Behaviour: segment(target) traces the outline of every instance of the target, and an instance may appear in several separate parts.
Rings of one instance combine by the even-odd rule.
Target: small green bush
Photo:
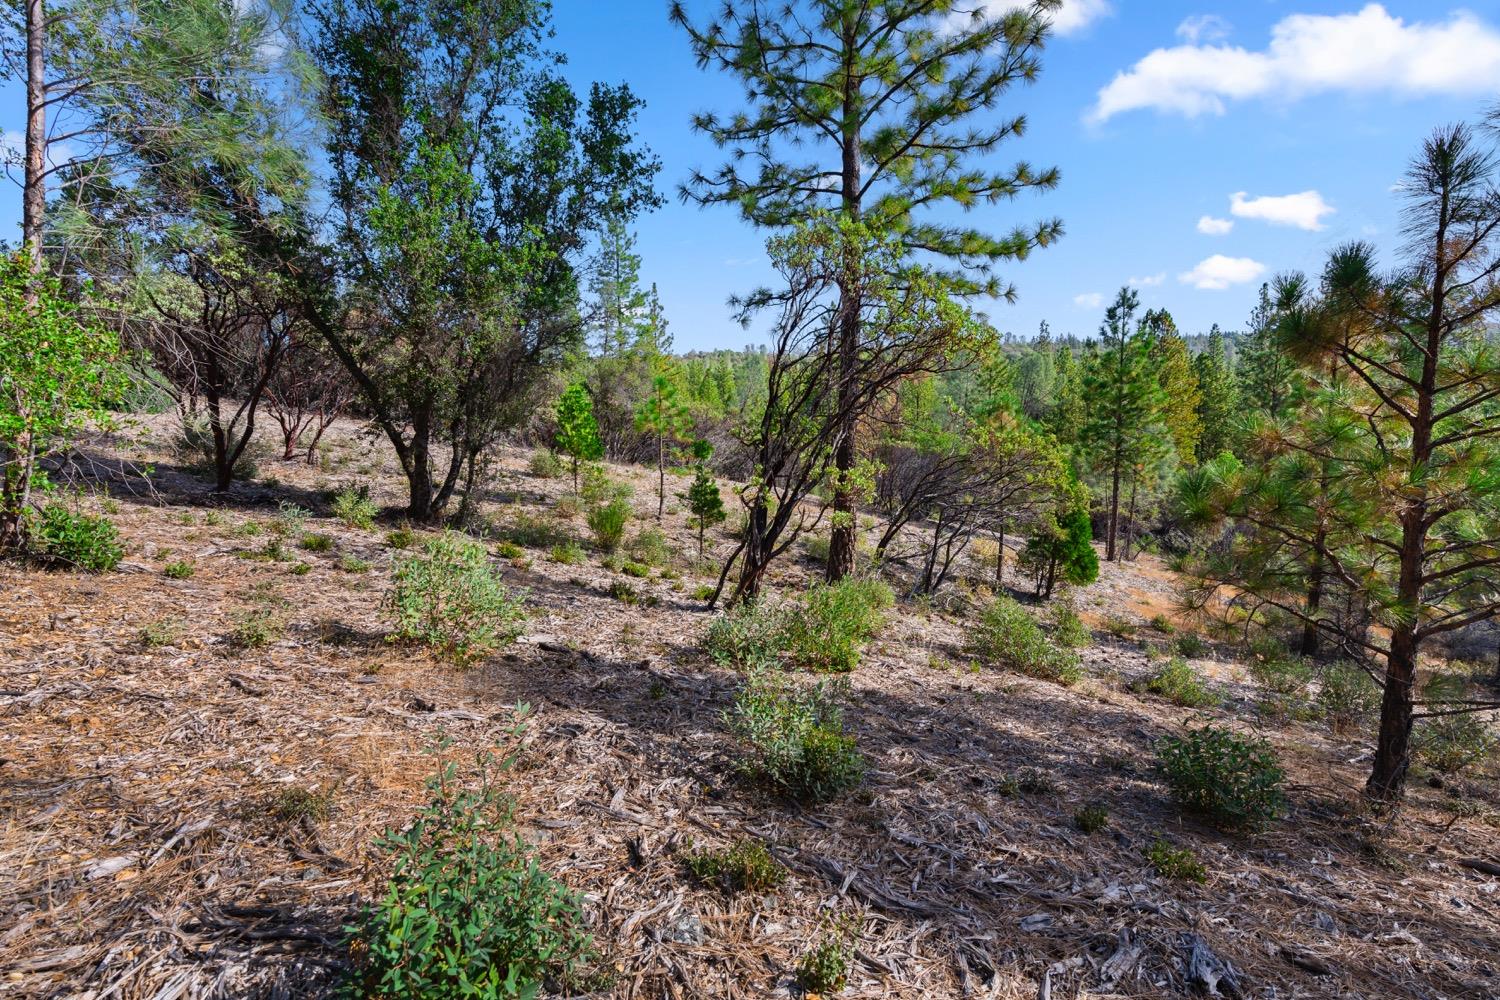
[[[1305,693],[1314,676],[1312,665],[1303,658],[1290,656],[1267,657],[1253,657],[1249,664],[1249,671],[1259,685],[1272,693],[1285,696],[1299,696]]]
[[[284,822],[293,823],[305,821],[316,823],[325,821],[331,813],[332,795],[326,791],[290,786],[272,795],[268,804],[268,811],[276,818]]]
[[[1104,630],[1118,639],[1126,639],[1134,637],[1139,628],[1136,624],[1118,615],[1111,615],[1104,621]]]
[[[416,541],[416,533],[409,527],[404,526],[387,533],[385,541],[388,547],[395,550],[404,550],[413,546]]]
[[[171,579],[183,580],[191,578],[195,573],[195,564],[188,560],[180,560],[167,563],[163,569],[164,575]]]
[[[634,535],[625,546],[625,552],[635,561],[649,567],[666,566],[672,561],[673,549],[663,533],[657,528],[647,528]]]
[[[312,568],[311,564],[299,561],[291,567],[290,571],[293,575],[302,576],[309,574]]]
[[[737,694],[732,709],[726,713],[726,723],[743,748],[737,767],[745,777],[765,784],[798,801],[810,803],[824,802],[860,784],[866,766],[853,737],[845,734],[840,703],[845,688],[826,683],[804,688],[793,687],[781,674],[757,670]]]
[[[370,498],[368,486],[345,485],[335,492],[330,502],[330,508],[333,514],[349,527],[367,530],[373,528],[375,518],[379,512],[378,508]]]
[[[1079,809],[1074,815],[1074,824],[1077,829],[1086,834],[1093,834],[1107,827],[1108,823],[1108,810],[1104,806],[1096,804],[1090,804]]]
[[[501,766],[485,755],[473,780],[462,781],[455,764],[446,764],[428,784],[429,801],[405,830],[387,830],[376,846],[394,859],[394,870],[384,896],[362,911],[355,925],[345,928],[359,962],[350,994],[387,1000],[432,1000],[436,998],[536,998],[545,978],[573,974],[592,952],[578,899],[566,886],[539,866],[530,847],[515,831],[515,803],[496,788],[496,772]]]
[[[838,993],[847,985],[848,972],[858,943],[859,929],[857,922],[851,917],[846,916],[829,922],[813,945],[800,959],[797,969],[797,982],[806,993],[822,995]]]
[[[1202,815],[1225,830],[1257,830],[1267,825],[1284,811],[1286,803],[1282,790],[1284,774],[1267,742],[1240,736],[1227,729],[1209,725],[1177,737],[1165,737],[1156,744],[1157,765],[1181,806]]]
[[[546,449],[541,449],[533,452],[528,463],[528,469],[531,474],[540,478],[552,479],[562,476],[566,470],[564,463],[560,457],[550,450]]]
[[[622,498],[592,506],[587,511],[586,522],[594,537],[596,545],[603,551],[612,553],[619,549],[633,512],[629,502]]]
[[[747,670],[776,665],[784,648],[784,634],[792,611],[787,607],[762,599],[743,602],[717,617],[710,623],[705,640],[705,649],[718,664]]]
[[[1074,649],[1086,648],[1092,644],[1093,638],[1091,631],[1079,616],[1071,600],[1063,599],[1054,603],[1052,613],[1053,639],[1064,647]]]
[[[61,503],[48,503],[30,525],[31,539],[39,554],[47,560],[76,569],[94,573],[108,572],[117,568],[124,554],[116,527],[105,517],[85,514]]]
[[[549,558],[554,562],[565,565],[575,565],[583,562],[586,558],[586,554],[581,546],[572,541],[554,545],[550,551]]]
[[[720,888],[726,892],[769,892],[783,884],[787,875],[786,869],[771,855],[762,841],[746,837],[723,849],[692,851],[684,856],[684,862],[691,873],[703,883]]]
[[[1205,866],[1199,861],[1191,850],[1173,848],[1170,843],[1159,836],[1146,853],[1147,859],[1158,873],[1165,878],[1202,883],[1206,881],[1207,873]]]
[[[706,583],[695,586],[691,592],[692,599],[699,601],[707,601],[712,599],[718,588],[716,584]]]
[[[651,567],[644,563],[630,561],[626,561],[622,565],[621,569],[626,575],[638,578],[648,578],[651,574]]]
[[[1412,739],[1413,755],[1424,764],[1443,774],[1454,774],[1482,762],[1494,751],[1496,740],[1489,723],[1479,714],[1465,713],[1430,717],[1417,720]]]
[[[508,539],[502,539],[496,546],[496,554],[501,558],[513,560],[525,557],[525,550],[515,542]]]
[[[178,619],[163,618],[148,623],[142,627],[139,638],[142,645],[148,648],[157,648],[175,644],[181,636],[183,628],[183,622]]]
[[[889,587],[876,579],[847,578],[837,583],[814,586],[808,593],[803,606],[786,618],[783,642],[792,662],[801,668],[821,672],[849,672],[857,666],[864,645],[878,633],[884,622],[884,612],[894,605],[894,597]]]
[[[1323,668],[1316,703],[1335,734],[1345,733],[1374,714],[1380,705],[1381,690],[1375,681],[1356,664],[1339,660]]]
[[[294,538],[302,534],[306,522],[312,512],[292,502],[283,500],[278,505],[277,513],[270,523],[271,532],[276,538],[285,540]]]
[[[387,603],[397,622],[395,637],[423,642],[463,661],[481,657],[519,637],[526,617],[523,594],[513,594],[502,582],[496,569],[489,563],[484,547],[472,539],[452,531],[427,541],[420,553],[397,558],[393,572],[393,587]]]
[[[547,549],[554,545],[566,543],[570,540],[566,531],[554,522],[546,518],[531,515],[524,512],[516,512],[498,533],[501,538],[522,547],[536,549]]]
[[[970,638],[970,649],[979,658],[993,664],[1031,676],[1070,685],[1081,678],[1078,655],[1071,650],[1056,645],[1047,638],[1031,615],[1014,599],[1001,595],[982,612]]]
[[[1149,624],[1153,630],[1165,635],[1170,635],[1176,633],[1176,627],[1166,615],[1162,614],[1156,614],[1151,620]]]
[[[1174,650],[1178,655],[1189,658],[1200,658],[1207,652],[1207,646],[1203,638],[1194,632],[1183,632],[1175,637],[1172,644]]]
[[[640,603],[640,595],[632,585],[625,581],[617,580],[611,582],[608,590],[609,596],[628,605],[635,605]]]
[[[235,621],[229,637],[230,645],[240,649],[258,649],[267,646],[281,637],[284,631],[284,625],[270,610],[258,609],[242,613]]]
[[[831,547],[831,538],[826,535],[808,535],[802,543],[809,558],[816,562],[826,563]]]
[[[361,574],[369,572],[372,567],[371,562],[347,553],[340,557],[339,568],[346,573]]]
[[[307,532],[302,534],[298,543],[299,547],[307,551],[321,553],[331,551],[334,546],[334,539],[327,534]]]
[[[1184,659],[1173,656],[1155,672],[1138,683],[1137,689],[1157,695],[1177,705],[1187,707],[1203,707],[1218,703],[1219,697],[1206,686],[1198,675]]]

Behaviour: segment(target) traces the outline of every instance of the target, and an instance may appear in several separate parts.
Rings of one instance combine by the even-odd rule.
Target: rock
[[[705,933],[701,919],[696,914],[689,912],[684,912],[666,928],[663,938],[667,941],[695,946],[703,944],[705,937]]]

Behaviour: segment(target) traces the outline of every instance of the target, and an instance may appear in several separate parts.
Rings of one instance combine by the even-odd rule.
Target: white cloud
[[[1198,232],[1207,235],[1225,235],[1232,231],[1234,224],[1233,220],[1218,218],[1208,215],[1202,215],[1196,225]]]
[[[1064,0],[1063,5],[1051,15],[1052,31],[1059,36],[1067,36],[1081,31],[1096,21],[1114,13],[1111,0]],[[954,11],[948,14],[942,23],[954,30],[968,23],[974,15],[989,16],[991,7],[998,7],[997,13],[1019,8],[1026,5],[1011,1],[998,4],[982,2],[965,5],[968,9]]]
[[[1096,292],[1090,292],[1075,295],[1073,299],[1075,306],[1087,309],[1096,309],[1102,306],[1104,300],[1102,293]]]
[[[1317,190],[1310,190],[1299,193],[1279,196],[1263,196],[1249,199],[1244,191],[1232,194],[1230,212],[1236,217],[1261,220],[1276,225],[1292,226],[1303,230],[1316,231],[1323,229],[1322,216],[1335,213],[1335,209],[1326,202]]]
[[[1292,14],[1273,25],[1268,47],[1257,52],[1234,46],[1192,43],[1153,50],[1101,89],[1087,119],[1097,124],[1123,112],[1147,108],[1189,116],[1225,113],[1228,102],[1258,98],[1292,101],[1311,94],[1335,91],[1379,93],[1397,96],[1442,95],[1490,95],[1500,88],[1500,31],[1469,11],[1454,11],[1445,21],[1409,22],[1389,14],[1381,4],[1371,3],[1356,13],[1333,15]]]
[[[1166,278],[1166,272],[1160,272],[1156,274],[1144,276],[1133,276],[1128,279],[1126,283],[1129,286],[1149,287],[1158,286],[1164,283]]]
[[[1216,254],[1206,258],[1189,271],[1179,274],[1178,280],[1201,290],[1224,290],[1233,285],[1252,281],[1264,273],[1266,269],[1264,265],[1250,258],[1236,258]]]
[[[1214,14],[1191,15],[1182,21],[1176,29],[1176,34],[1192,46],[1200,43],[1221,41],[1230,34],[1230,24],[1224,18]]]

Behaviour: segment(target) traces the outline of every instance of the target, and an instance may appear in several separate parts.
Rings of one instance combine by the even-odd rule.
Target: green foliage
[[[190,579],[195,573],[195,564],[188,560],[178,560],[166,564],[163,568],[164,575],[171,579]]]
[[[763,893],[773,891],[784,883],[787,875],[786,869],[774,858],[761,840],[744,838],[734,842],[730,847],[717,850],[704,849],[689,852],[684,857],[684,862],[690,872],[702,882],[728,892],[750,892]]]
[[[516,511],[499,530],[500,537],[504,540],[526,548],[549,548],[555,545],[568,544],[572,541],[565,530],[555,522],[545,517],[532,515],[522,511]]]
[[[1356,664],[1338,660],[1322,669],[1316,704],[1336,734],[1343,734],[1366,720],[1376,712],[1380,704],[1381,692],[1377,683]]]
[[[797,981],[808,994],[829,995],[842,991],[847,984],[848,974],[859,939],[859,922],[848,915],[830,921],[823,929],[818,939],[800,959],[797,968]]]
[[[1460,714],[1440,715],[1422,719],[1417,722],[1412,741],[1415,758],[1440,773],[1454,774],[1484,762],[1494,752],[1497,741],[1490,722],[1480,714],[1467,712]]]
[[[298,542],[299,548],[307,551],[321,553],[331,551],[334,547],[334,539],[328,534],[309,532],[302,534]]]
[[[416,533],[409,527],[404,526],[389,532],[386,536],[386,545],[390,548],[398,551],[408,549],[416,543]]]
[[[608,591],[609,596],[627,605],[635,605],[641,602],[640,594],[630,583],[620,580],[615,580],[610,583]]]
[[[1108,826],[1109,815],[1107,807],[1097,804],[1089,804],[1076,811],[1073,818],[1075,827],[1085,834],[1092,834],[1104,829]]]
[[[727,517],[719,487],[706,465],[700,463],[697,467],[694,479],[687,492],[680,495],[687,502],[689,511],[696,525],[698,540],[698,553],[700,562],[703,556],[706,529],[724,521]]]
[[[629,523],[633,515],[633,509],[628,500],[616,499],[608,502],[591,506],[586,515],[586,522],[594,537],[596,545],[603,551],[612,553],[618,550],[623,540]]]
[[[1022,564],[1036,575],[1039,593],[1049,597],[1058,579],[1076,586],[1085,586],[1097,580],[1099,570],[1098,557],[1092,546],[1092,529],[1086,509],[1076,508],[1067,511],[1060,519],[1044,518],[1039,521],[1036,531],[1030,536],[1022,556]]]
[[[1031,615],[1015,600],[1006,596],[1000,596],[982,612],[971,634],[969,647],[974,654],[986,662],[1034,677],[1070,685],[1077,682],[1081,676],[1078,654],[1057,645],[1047,638]]]
[[[349,527],[370,530],[378,513],[378,508],[370,498],[368,487],[363,485],[345,485],[335,492],[330,502],[330,508],[333,514]]]
[[[396,558],[393,573],[393,588],[386,603],[396,620],[396,638],[420,641],[462,661],[483,657],[520,636],[525,618],[524,595],[513,594],[501,581],[498,571],[490,565],[484,546],[460,534],[450,531],[427,541],[420,553]]]
[[[855,738],[845,733],[840,702],[846,688],[823,683],[812,687],[794,687],[783,675],[760,669],[751,673],[726,715],[726,723],[743,748],[736,766],[745,777],[766,785],[795,800],[808,803],[827,801],[860,784],[865,772],[865,761],[856,748]]]
[[[718,664],[749,670],[776,665],[785,646],[784,635],[793,609],[767,600],[741,602],[710,622],[705,641],[705,649]]]
[[[1156,743],[1156,762],[1179,804],[1227,830],[1256,830],[1268,825],[1285,811],[1286,803],[1282,790],[1285,775],[1266,741],[1239,736],[1229,729],[1209,725],[1177,737],[1164,737]]]
[[[71,568],[94,573],[107,572],[116,569],[124,556],[117,529],[108,518],[84,513],[67,504],[55,502],[47,504],[27,521],[32,544],[38,555],[47,560]]]
[[[525,551],[520,545],[513,541],[508,539],[502,539],[496,545],[496,555],[502,558],[511,560],[522,559],[525,555]]]
[[[106,408],[123,384],[115,367],[120,353],[118,339],[107,330],[88,327],[78,320],[78,306],[65,295],[56,279],[32,275],[26,254],[0,254],[0,548],[18,546],[32,490],[40,484],[39,460],[61,447],[90,422],[107,420]]]
[[[372,567],[371,563],[352,554],[346,553],[340,557],[339,567],[342,571],[353,574],[361,574],[369,572]]]
[[[531,474],[540,478],[551,479],[561,476],[565,470],[563,463],[556,453],[546,449],[539,449],[533,452],[528,462],[528,468]]]
[[[672,560],[673,548],[665,536],[658,528],[647,528],[640,531],[625,544],[625,551],[632,559],[651,567],[668,565]]]
[[[1158,873],[1164,878],[1202,883],[1206,881],[1208,871],[1189,848],[1175,848],[1164,838],[1158,837],[1146,852],[1147,859]]]
[[[581,563],[586,559],[586,555],[582,547],[575,542],[570,541],[554,545],[550,551],[549,557],[552,561],[564,565],[575,565]]]
[[[597,423],[594,416],[592,399],[585,384],[576,382],[567,387],[558,401],[555,413],[557,424],[556,444],[559,451],[571,459],[575,491],[579,488],[579,463],[603,458],[604,450]]]
[[[332,797],[329,792],[304,788],[299,786],[292,786],[280,790],[271,796],[267,809],[276,819],[289,823],[311,822],[316,823],[326,821],[332,812]]]
[[[1219,696],[1207,687],[1195,671],[1184,659],[1174,656],[1155,672],[1140,682],[1139,689],[1159,696],[1177,705],[1185,707],[1204,707],[1216,704],[1220,701]]]
[[[884,612],[894,605],[894,596],[889,587],[877,579],[850,577],[833,584],[818,584],[811,589],[796,612],[787,617],[782,641],[792,663],[801,668],[821,672],[849,672],[857,666],[864,645],[878,633],[884,622]]]
[[[455,763],[445,763],[428,783],[429,801],[405,829],[385,831],[376,846],[393,859],[393,871],[383,897],[363,910],[356,924],[346,929],[359,960],[350,995],[416,1000],[538,997],[544,977],[572,972],[591,952],[578,897],[538,865],[532,851],[515,830],[515,802],[497,788],[497,775],[511,764],[484,753],[477,759],[472,779],[464,782]]]
[[[1093,641],[1093,636],[1091,631],[1079,616],[1071,599],[1064,599],[1053,603],[1051,615],[1054,640],[1062,646],[1073,649],[1087,648]]]
[[[1197,658],[1203,656],[1208,649],[1202,637],[1195,633],[1185,631],[1175,637],[1172,642],[1172,647],[1178,655],[1189,658]]]
[[[230,645],[240,649],[258,649],[263,648],[280,639],[284,631],[284,624],[272,611],[265,609],[252,609],[241,614],[236,618],[229,637]]]
[[[183,623],[180,619],[164,618],[149,622],[141,628],[139,636],[141,644],[148,648],[156,648],[173,645],[180,639],[183,628]]]
[[[646,578],[650,576],[651,568],[648,564],[631,561],[626,561],[621,567],[621,571],[627,575],[638,578]]]
[[[1165,635],[1170,635],[1176,632],[1176,627],[1166,615],[1162,614],[1158,614],[1153,617],[1149,623],[1150,627],[1156,631]]]
[[[1249,670],[1253,678],[1264,688],[1272,693],[1284,696],[1299,696],[1305,693],[1314,677],[1313,665],[1301,657],[1285,656],[1263,657],[1257,656],[1249,661]]]

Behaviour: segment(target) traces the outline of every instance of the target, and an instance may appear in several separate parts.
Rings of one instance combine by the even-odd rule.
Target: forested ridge
[[[717,161],[668,177],[630,84],[565,74],[546,0],[22,0],[5,8],[6,73],[26,91],[19,242],[0,255],[0,700],[0,991],[23,997],[1498,996],[1496,717],[1500,697],[1500,110],[1414,136],[1399,185],[1400,236],[1328,241],[1315,268],[1269,276],[1248,315],[1182,330],[1165,291],[1121,286],[1084,329],[1007,330],[1024,262],[1070,236],[1048,207],[1066,172],[1041,162],[1015,95],[1041,86],[1061,0],[970,8],[945,0],[671,3],[663,13],[700,69],[738,95],[680,124],[711,143]],[[727,302],[721,347],[685,349],[636,233],[671,197],[757,234],[768,277]]]

